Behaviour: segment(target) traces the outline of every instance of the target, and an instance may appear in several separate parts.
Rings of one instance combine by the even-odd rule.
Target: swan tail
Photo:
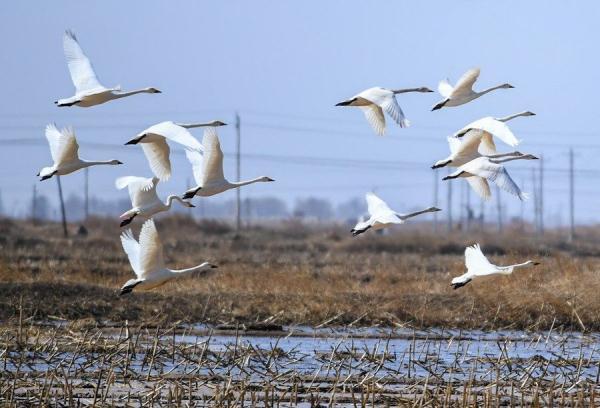
[[[406,128],[410,126],[410,121],[407,119],[402,119],[399,124],[401,128]]]

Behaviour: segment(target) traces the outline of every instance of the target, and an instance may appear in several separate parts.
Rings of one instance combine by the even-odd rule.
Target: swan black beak
[[[533,265],[536,266],[542,264],[539,262],[533,262]]]
[[[212,264],[211,263],[210,268],[215,269],[219,268],[218,267],[217,265]]]
[[[270,182],[274,182],[275,180],[269,177],[267,177],[267,181]]]
[[[189,208],[195,208],[196,206],[190,203],[189,204]]]
[[[450,176],[446,176],[442,178],[442,181],[450,180],[452,178]]]
[[[118,160],[117,161],[116,163],[119,165],[125,164],[124,163]]]

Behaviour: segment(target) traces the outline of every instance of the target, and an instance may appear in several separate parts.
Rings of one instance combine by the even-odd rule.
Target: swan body
[[[471,282],[474,278],[493,275],[510,275],[516,269],[536,265],[540,263],[529,260],[523,263],[505,266],[498,266],[491,263],[489,261],[482,252],[479,244],[467,247],[465,250],[465,264],[467,268],[467,272],[460,276],[452,279],[451,284],[455,290]]]
[[[502,164],[512,160],[534,160],[539,158],[529,154],[521,155],[515,157],[499,158],[492,158],[484,156],[476,158],[461,166],[453,173],[443,178],[443,180],[448,180],[460,177],[468,179],[475,176],[494,182],[499,188],[504,190],[511,194],[516,195],[522,202],[528,198],[528,194],[521,191],[517,184],[511,178],[506,169]]]
[[[142,226],[139,237],[139,242],[135,240],[131,229],[128,229],[121,234],[121,242],[124,250],[128,257],[131,266],[136,275],[136,278],[128,280],[121,289],[121,295],[131,292],[134,288],[137,290],[150,290],[158,287],[173,279],[177,278],[191,272],[198,271],[205,271],[218,267],[207,262],[191,268],[179,270],[173,270],[165,268],[162,245],[153,220],[149,219]]]
[[[150,167],[152,171],[161,181],[165,181],[169,179],[171,175],[170,149],[167,140],[181,144],[184,148],[195,150],[200,152],[204,149],[200,143],[187,129],[198,127],[206,127],[223,126],[227,124],[219,121],[214,121],[205,123],[187,124],[180,124],[170,121],[166,121],[154,125],[137,134],[135,138],[124,144],[131,145],[140,144],[148,161]]]
[[[37,175],[41,177],[40,181],[48,179],[55,175],[59,176],[66,175],[87,167],[99,165],[119,165],[123,163],[118,160],[98,161],[89,161],[80,159],[78,155],[79,146],[77,142],[73,128],[69,127],[59,130],[53,123],[46,126],[45,134],[49,144],[51,154],[53,161],[53,165],[42,168]]]
[[[192,165],[194,178],[198,186],[186,191],[183,196],[183,199],[190,199],[197,195],[203,197],[211,196],[232,189],[258,182],[271,182],[275,180],[265,176],[260,177],[250,180],[238,182],[230,182],[224,177],[223,166],[223,154],[215,127],[209,127],[204,132],[202,143],[204,150],[202,153],[197,150],[186,150],[186,156]]]
[[[433,107],[431,111],[440,109],[444,107],[453,107],[462,105],[467,103],[488,93],[497,89],[505,89],[514,88],[513,86],[507,83],[486,89],[480,92],[476,92],[472,88],[480,73],[480,68],[474,68],[467,71],[457,82],[454,87],[446,79],[439,82],[438,89],[439,93],[445,98]]]
[[[164,203],[158,198],[156,190],[157,185],[159,181],[158,177],[148,178],[129,176],[118,178],[115,182],[116,189],[122,189],[128,186],[128,190],[132,204],[132,208],[124,213],[120,216],[121,220],[120,226],[123,227],[132,222],[134,218],[149,219],[157,213],[170,210],[173,200],[178,201],[182,206],[190,208],[195,206],[175,195],[169,195]]]
[[[75,87],[76,91],[74,96],[57,100],[55,103],[59,107],[72,106],[88,107],[98,105],[112,100],[122,98],[140,93],[162,93],[157,88],[149,87],[126,92],[122,92],[119,86],[111,88],[107,88],[100,83],[94,71],[92,64],[81,48],[74,33],[70,31],[66,31],[63,37],[63,48],[72,81]]]
[[[373,87],[362,92],[349,99],[336,104],[336,106],[350,106],[359,107],[363,112],[367,120],[375,132],[382,137],[385,133],[386,125],[384,111],[402,128],[408,127],[410,124],[406,118],[395,97],[395,94],[410,92],[434,92],[426,87],[394,90],[378,87]]]
[[[352,235],[356,236],[363,233],[369,229],[378,230],[397,224],[402,224],[408,219],[424,213],[431,212],[441,211],[441,209],[434,207],[430,207],[420,211],[406,214],[401,214],[394,211],[381,199],[371,192],[366,194],[366,199],[368,207],[368,211],[370,218],[364,221],[359,221],[351,231]]]
[[[486,133],[486,137],[490,140],[493,147],[493,141],[492,136],[497,137],[505,143],[511,146],[516,146],[521,142],[514,135],[510,129],[505,123],[517,117],[535,116],[535,113],[528,111],[521,112],[501,118],[485,117],[477,120],[467,125],[453,135],[456,137],[462,137],[470,131],[473,130],[480,130]]]

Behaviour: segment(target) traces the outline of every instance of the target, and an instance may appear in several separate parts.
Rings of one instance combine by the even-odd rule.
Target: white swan
[[[173,279],[181,276],[187,273],[197,271],[205,271],[218,266],[206,262],[191,268],[179,270],[171,270],[166,268],[164,264],[162,245],[157,232],[153,219],[145,221],[141,229],[139,237],[139,244],[135,239],[130,228],[121,234],[121,242],[124,250],[128,257],[131,266],[137,277],[126,282],[121,289],[121,295],[131,292],[134,288],[144,290],[149,290],[160,286]]]
[[[482,96],[497,89],[503,89],[514,88],[513,86],[507,83],[486,89],[480,92],[475,92],[472,88],[480,73],[480,68],[474,68],[467,71],[458,81],[454,87],[450,85],[447,79],[439,82],[438,89],[439,93],[444,97],[444,100],[436,104],[431,111],[440,109],[443,107],[452,107],[462,105]]]
[[[385,134],[386,123],[385,122],[384,111],[402,128],[409,127],[409,122],[406,118],[395,97],[395,94],[411,92],[434,92],[426,87],[392,90],[379,87],[373,87],[362,92],[349,99],[336,104],[336,106],[352,106],[359,107],[364,113],[369,123],[375,132],[381,136]]]
[[[201,153],[196,150],[186,150],[186,156],[192,165],[194,178],[196,180],[197,186],[186,191],[183,196],[184,199],[190,199],[197,195],[203,197],[211,196],[232,189],[258,182],[271,182],[275,180],[265,176],[260,177],[250,180],[238,182],[230,182],[224,177],[223,166],[223,153],[221,149],[216,129],[213,127],[205,129],[203,137],[202,144],[205,152]]]
[[[122,92],[119,86],[108,88],[104,87],[99,81],[94,71],[90,61],[81,48],[74,33],[67,30],[63,37],[63,47],[71,78],[76,90],[75,95],[71,97],[57,100],[55,104],[60,107],[76,105],[82,107],[89,107],[107,102],[111,100],[118,99],[140,93],[162,93],[158,89],[151,87],[126,92]]]
[[[193,149],[201,152],[203,148],[200,142],[186,129],[198,127],[205,127],[222,126],[227,125],[220,121],[214,121],[205,123],[187,124],[181,124],[170,121],[166,121],[154,125],[141,132],[133,139],[124,144],[129,145],[141,144],[143,150],[152,171],[161,181],[165,181],[169,179],[171,175],[170,150],[167,140],[173,141],[182,145],[187,149]]]
[[[495,150],[495,146],[491,136],[484,131],[475,129],[470,131],[460,138],[449,136],[447,139],[451,154],[446,158],[438,161],[430,168],[434,169],[448,166],[455,167],[459,167],[479,157],[482,157],[481,150],[486,150],[488,154],[484,156],[490,158],[498,158],[510,156],[522,156],[523,154],[517,151],[498,154]],[[484,200],[489,200],[491,194],[487,180],[484,178],[475,176],[465,178],[474,191]]]
[[[501,158],[479,157],[461,166],[453,173],[443,178],[442,180],[448,180],[460,177],[469,178],[477,176],[493,182],[500,188],[510,193],[519,197],[522,201],[528,199],[528,194],[521,191],[517,184],[513,181],[505,168],[501,163],[503,163],[514,160],[534,160],[538,158],[530,154],[526,154],[515,157]]]
[[[352,235],[356,236],[366,231],[371,228],[374,230],[382,229],[395,224],[402,224],[408,219],[424,213],[431,212],[441,211],[441,209],[434,207],[430,207],[423,210],[407,214],[401,214],[394,211],[381,199],[371,192],[366,194],[366,199],[368,207],[369,219],[365,221],[359,221],[351,231]]]
[[[52,166],[42,168],[36,176],[41,176],[40,181],[48,179],[55,175],[61,176],[66,175],[87,167],[98,165],[119,165],[123,163],[118,160],[98,161],[88,161],[80,159],[78,155],[78,151],[79,147],[72,127],[63,128],[60,132],[54,124],[48,124],[45,131],[45,134],[48,141],[52,158],[54,162]]]
[[[505,143],[511,146],[516,146],[521,142],[514,135],[510,129],[506,124],[506,122],[518,117],[536,116],[534,112],[528,111],[524,111],[501,118],[486,117],[479,119],[467,125],[453,135],[456,137],[462,137],[470,131],[473,130],[480,130],[485,132],[489,145],[495,150],[495,148],[492,136],[497,137]]]
[[[455,290],[469,283],[473,278],[498,274],[503,275],[510,275],[515,269],[525,267],[532,265],[539,265],[539,262],[536,262],[529,260],[523,263],[506,266],[498,266],[490,263],[489,261],[482,252],[479,244],[467,247],[465,250],[465,264],[467,268],[467,272],[460,276],[452,279],[451,284]]]
[[[180,202],[185,207],[191,208],[195,206],[176,195],[169,195],[164,203],[157,197],[156,187],[159,181],[158,177],[148,178],[129,176],[117,178],[115,182],[116,189],[122,189],[128,186],[128,190],[132,204],[132,208],[124,213],[120,216],[121,220],[120,226],[122,227],[132,222],[135,217],[139,217],[143,219],[148,219],[160,212],[167,211],[171,208],[173,200]]]

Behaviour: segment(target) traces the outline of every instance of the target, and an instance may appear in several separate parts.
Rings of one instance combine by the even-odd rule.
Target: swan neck
[[[177,274],[181,274],[193,272],[200,270],[203,270],[204,268],[203,264],[201,264],[190,268],[175,270],[171,270],[172,273]]]
[[[174,200],[176,200],[181,203],[183,204],[184,201],[179,196],[175,195],[169,195],[164,203],[167,208],[170,208]]]
[[[524,116],[526,112],[521,112],[514,114],[510,115],[500,118],[497,119],[498,121],[505,122],[509,121],[517,117]]]
[[[420,88],[405,88],[403,89],[395,89],[391,91],[395,94],[414,92],[418,92],[422,89]]]
[[[83,165],[82,167],[88,167],[96,165],[110,165],[112,164],[112,160],[104,161],[91,161],[81,160],[81,161]]]
[[[237,182],[230,182],[231,185],[235,187],[240,187],[246,185],[252,184],[261,181],[262,177],[257,177],[257,178],[249,180]]]
[[[137,94],[142,93],[153,93],[148,89],[143,88],[145,89],[140,89],[129,91],[121,92],[117,93],[113,93],[114,97],[117,98],[121,98],[126,97]]]

